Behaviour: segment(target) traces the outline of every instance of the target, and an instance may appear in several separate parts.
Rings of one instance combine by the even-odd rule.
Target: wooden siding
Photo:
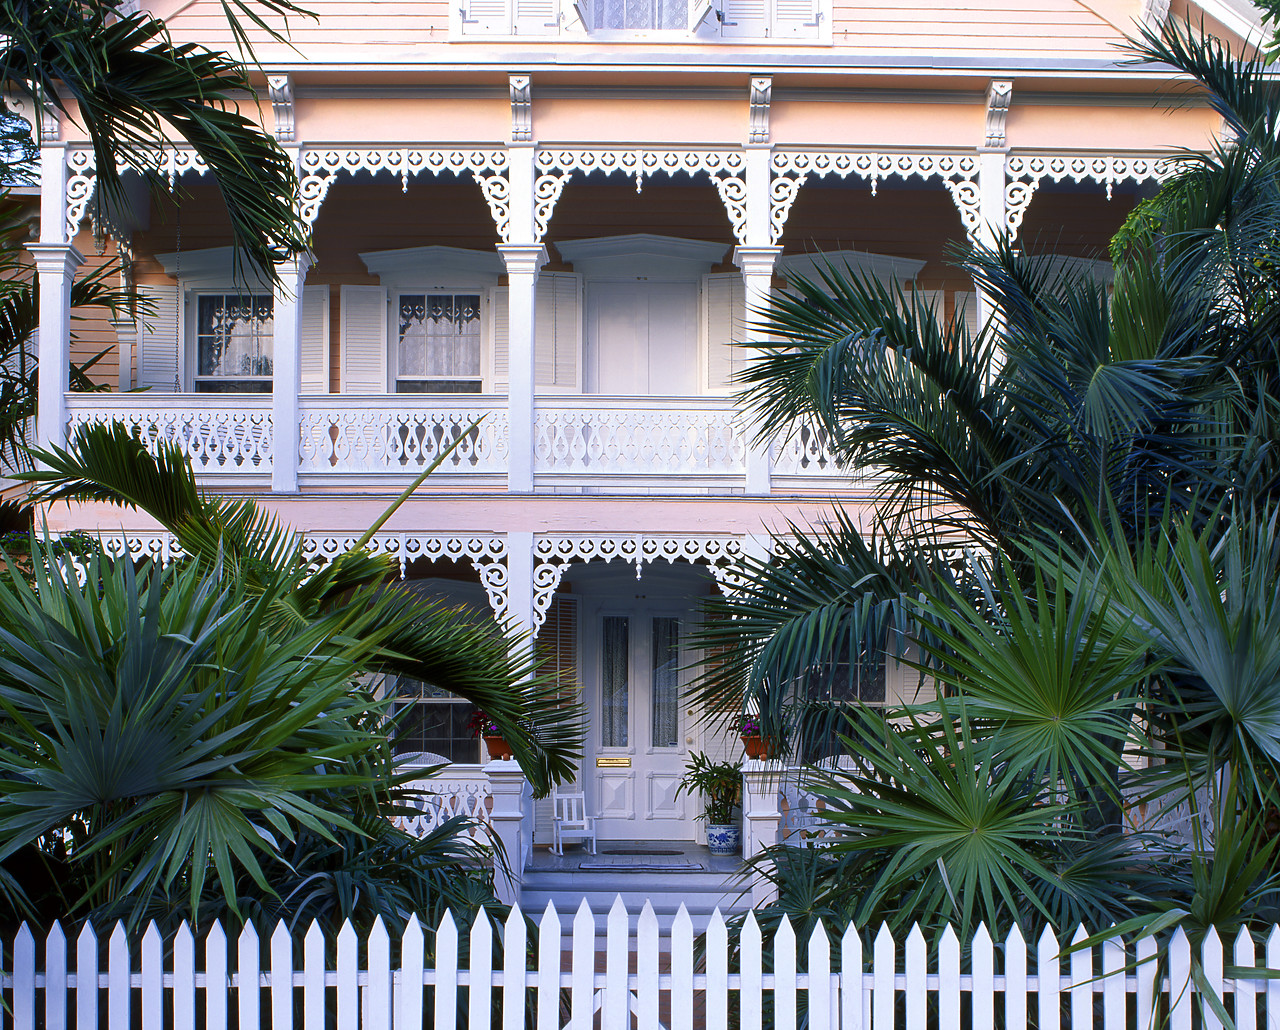
[[[906,54],[953,55],[995,54],[1053,57],[1112,57],[1115,44],[1137,23],[1142,10],[1140,0],[980,0],[948,5],[918,3],[884,4],[882,0],[833,0],[831,14],[834,45],[855,52],[880,55]],[[449,41],[449,10],[447,0],[370,0],[357,4],[344,0],[315,0],[307,6],[318,18],[293,17],[289,23],[291,42],[305,53],[313,47],[367,47],[375,51],[405,51],[426,44]],[[168,25],[178,41],[197,40],[212,46],[231,47],[232,41],[219,0],[157,0],[150,5],[161,17],[172,14]],[[751,49],[750,45],[715,43],[679,47],[688,52]],[[267,43],[259,54],[265,60],[287,52]],[[579,36],[566,36],[560,41],[573,45],[585,41]],[[626,53],[627,44],[602,47]]]
[[[90,370],[90,378],[96,383],[114,390],[118,388],[120,360],[117,335],[110,321],[110,313],[103,307],[76,308],[72,313],[71,331],[72,335],[71,354],[73,362],[82,363],[102,351],[108,351]],[[113,241],[108,241],[102,254],[97,253],[92,235],[88,231],[80,233],[75,242],[77,247],[87,260],[76,275],[80,278],[116,258]],[[114,274],[109,282],[114,286],[119,286],[119,276]]]
[[[835,46],[879,54],[953,54],[964,55],[998,53],[1048,57],[1115,56],[1114,45],[1123,34],[1088,5],[1076,0],[974,0],[957,4],[913,3],[886,4],[879,0],[835,0],[832,21]],[[1139,17],[1141,4],[1132,1],[1129,25]]]

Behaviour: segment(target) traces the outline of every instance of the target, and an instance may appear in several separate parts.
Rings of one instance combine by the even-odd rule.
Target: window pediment
[[[495,286],[506,268],[500,254],[443,246],[432,245],[358,254],[370,274],[378,277],[382,285],[396,288],[451,287]]]
[[[779,258],[777,263],[779,270],[784,276],[795,275],[814,281],[820,281],[820,274],[831,267],[842,273],[846,270],[882,281],[896,280],[901,283],[913,281],[927,262],[902,257],[852,250],[837,250],[802,254],[784,255]]]
[[[666,279],[696,278],[709,272],[712,266],[723,259],[728,249],[726,244],[677,238],[650,234],[630,234],[618,236],[568,241],[555,244],[563,259],[572,263],[575,271],[589,278],[626,277],[643,276]]]

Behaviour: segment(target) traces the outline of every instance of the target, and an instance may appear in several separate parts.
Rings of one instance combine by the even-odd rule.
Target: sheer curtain
[[[688,28],[688,0],[594,0],[593,29],[639,30],[650,29],[679,30]]]
[[[624,747],[628,745],[629,671],[629,619],[619,616],[608,616],[603,619],[602,704],[602,717],[601,741],[603,747]]]
[[[675,618],[654,618],[652,624],[652,747],[664,748],[678,746],[679,646],[679,620]]]

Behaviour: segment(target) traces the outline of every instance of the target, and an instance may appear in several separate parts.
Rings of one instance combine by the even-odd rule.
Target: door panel
[[[686,759],[685,732],[680,705],[681,670],[685,662],[682,644],[682,619],[674,613],[646,611],[623,614],[604,614],[599,617],[596,704],[597,717],[593,719],[596,762],[594,804],[600,836],[605,839],[688,840],[695,834],[690,798],[677,790]]]

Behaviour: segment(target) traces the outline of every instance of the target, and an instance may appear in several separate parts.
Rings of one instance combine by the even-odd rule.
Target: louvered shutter
[[[976,292],[955,292],[954,297],[955,310],[958,315],[962,314],[967,328],[971,338],[977,335],[980,327],[978,298]]]
[[[733,389],[732,374],[740,368],[748,355],[733,343],[743,340],[745,312],[745,288],[742,276],[735,273],[706,275],[703,279],[703,297],[707,348],[707,388],[718,391]]]
[[[341,311],[342,393],[384,393],[387,389],[386,359],[388,346],[387,337],[387,297],[385,289],[379,286],[343,286],[341,290]]]
[[[491,293],[491,321],[493,337],[492,390],[497,393],[506,393],[509,387],[509,291],[507,287],[495,287]]]
[[[515,9],[514,30],[516,35],[546,36],[555,34],[559,26],[559,0],[512,0]]]
[[[140,300],[148,302],[145,308],[140,306],[138,317],[138,356],[137,360],[138,386],[166,392],[174,391],[179,367],[179,291],[177,285],[141,285],[137,287]]]
[[[581,277],[575,274],[557,273],[543,273],[538,277],[536,301],[535,384],[540,388],[573,392],[580,392],[581,310]]]
[[[462,35],[507,35],[511,33],[511,24],[510,3],[515,0],[456,0],[460,5]]]
[[[324,394],[329,392],[329,286],[304,286],[301,313],[301,392],[309,394]]]
[[[545,621],[538,634],[535,645],[535,658],[538,674],[556,678],[565,697],[571,702],[577,701],[580,688],[578,665],[578,627],[579,605],[578,598],[571,595],[558,594],[553,596]],[[549,798],[534,803],[534,840],[538,843],[550,843],[552,839],[552,806]],[[580,771],[576,783],[583,783]]]
[[[815,39],[819,37],[820,17],[819,0],[775,0],[775,9],[772,36],[781,39]]]
[[[944,306],[945,296],[943,292],[938,290],[927,290],[915,288],[907,295],[913,296],[920,306],[926,308],[932,307],[934,320],[940,331],[945,331],[945,311]]]
[[[720,0],[721,28],[721,36],[728,38],[762,38],[768,36],[768,0]]]

